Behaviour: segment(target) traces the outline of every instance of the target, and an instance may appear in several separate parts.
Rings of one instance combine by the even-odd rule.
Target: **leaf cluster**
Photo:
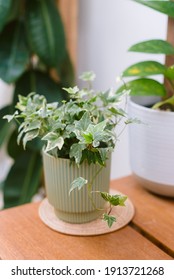
[[[45,142],[45,151],[56,157],[68,158],[74,161],[79,165],[85,160],[87,160],[88,164],[97,163],[104,166],[109,153],[111,153],[115,146],[117,138],[116,134],[114,130],[121,118],[125,118],[125,124],[127,120],[125,112],[119,108],[119,103],[125,93],[117,94],[112,91],[100,92],[95,91],[89,87],[89,88],[80,89],[77,86],[64,89],[70,97],[68,101],[48,103],[46,98],[42,95],[32,93],[27,96],[23,96],[19,95],[19,100],[16,106],[17,111],[12,115],[7,115],[6,118],[10,121],[15,118],[19,122],[18,137],[18,144],[22,140],[24,148],[25,148],[28,141],[38,138]],[[89,83],[94,79],[94,73],[83,73],[83,79]]]
[[[174,111],[174,64],[167,66],[162,64],[157,61],[153,60],[146,60],[148,61],[143,61],[133,64],[123,71],[122,77],[136,77],[136,79],[129,81],[118,89],[118,92],[122,91],[125,88],[131,91],[130,94],[137,96],[144,96],[153,95],[160,96],[165,103],[161,102],[155,105],[155,109],[159,108],[165,110]],[[134,52],[142,53],[161,54],[173,57],[174,55],[174,46],[170,43],[164,40],[158,39],[153,39],[141,42],[134,45],[129,48],[129,51]],[[139,0],[132,0],[165,14],[173,18],[174,18],[174,2],[167,0],[159,1],[155,1],[147,0],[149,1]],[[161,75],[165,78],[166,84],[160,83],[153,77],[157,75]]]

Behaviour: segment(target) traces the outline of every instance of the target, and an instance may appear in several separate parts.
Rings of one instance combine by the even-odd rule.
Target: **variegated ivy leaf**
[[[79,190],[83,187],[88,183],[88,180],[87,180],[82,177],[79,177],[73,181],[70,186],[69,195],[73,190],[78,189]]]
[[[75,128],[81,131],[82,129],[82,131],[86,131],[89,125],[90,124],[92,123],[91,120],[89,112],[85,112],[82,117],[79,121],[75,121]]]
[[[59,135],[57,133],[53,132],[51,132],[47,133],[44,137],[43,136],[41,140],[52,141],[57,140],[55,139],[59,138]]]
[[[103,220],[107,222],[108,227],[111,228],[114,222],[116,222],[116,217],[114,216],[109,215],[105,213],[103,215]]]
[[[7,115],[3,116],[3,119],[7,119],[8,122],[12,121],[18,114],[18,111],[15,111],[13,115]]]
[[[105,120],[95,125],[91,124],[88,126],[87,130],[89,133],[90,131],[93,136],[94,134],[95,133],[100,132],[104,130],[107,124],[107,120]]]
[[[70,94],[71,94],[75,95],[79,90],[80,89],[76,86],[72,88],[72,87],[67,88],[63,88],[63,90],[64,90]]]
[[[94,80],[96,76],[94,72],[93,71],[90,71],[86,72],[82,73],[82,74],[79,78],[84,81],[94,81]]]
[[[108,157],[108,154],[112,152],[111,151],[114,149],[110,147],[111,148],[99,148],[98,150],[100,154],[102,161],[105,162]]]
[[[128,196],[116,195],[110,195],[109,193],[105,192],[100,192],[101,195],[104,200],[108,202],[112,205],[115,206],[119,205],[120,206],[125,206],[124,202],[126,201],[127,197]]]
[[[37,129],[40,129],[41,125],[41,121],[37,120],[34,121],[30,123],[24,128],[24,132],[26,132]]]
[[[46,145],[45,152],[47,152],[53,150],[54,148],[58,148],[60,150],[62,149],[64,142],[64,141],[63,137],[58,137],[57,139],[53,140],[47,142],[47,147]]]
[[[82,151],[86,148],[85,144],[74,143],[71,147],[70,150],[70,158],[75,158],[75,162],[78,164],[80,164],[82,156]]]
[[[34,129],[36,130],[33,130],[29,132],[26,133],[23,139],[23,146],[25,150],[26,146],[27,142],[32,140],[37,137],[39,133],[39,129]]]

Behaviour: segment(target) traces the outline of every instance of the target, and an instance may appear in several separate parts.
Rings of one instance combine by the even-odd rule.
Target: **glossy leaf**
[[[148,53],[159,54],[173,55],[174,53],[174,48],[171,44],[166,41],[162,40],[149,40],[147,41],[143,41],[145,42],[138,43],[129,48],[129,51],[136,52]]]
[[[142,4],[158,11],[162,13],[166,14],[171,17],[174,17],[174,3],[173,1],[165,0],[152,0],[154,1],[150,0],[132,0],[134,1]]]
[[[152,61],[143,61],[145,62],[140,62],[133,65],[132,65],[125,70],[124,71],[122,75],[123,77],[140,76],[142,77],[152,75],[165,74],[167,70],[167,67],[158,62]]]
[[[3,29],[4,25],[6,22],[11,6],[12,2],[12,0],[0,0],[0,32]]]
[[[165,76],[170,79],[173,80],[174,78],[174,65],[173,65],[169,67],[166,72]]]
[[[6,82],[8,83],[12,83],[16,81],[22,74],[26,69],[29,61],[29,51],[26,43],[24,27],[22,23],[12,22],[5,27],[3,31],[0,35],[0,62],[1,60],[0,67],[0,78]]]
[[[30,202],[33,196],[37,191],[40,184],[42,165],[41,158],[39,154],[37,153],[32,153],[28,150],[29,151],[22,151],[20,155],[19,154],[17,158],[15,158],[15,162],[10,171],[4,183],[4,198],[5,208],[11,207],[29,202]]]
[[[51,67],[56,67],[61,64],[64,58],[66,53],[65,44],[65,39],[63,25],[54,0],[49,1],[45,0],[39,1],[31,0],[26,2],[26,21],[28,37],[29,42],[33,52],[37,54],[43,62],[47,65]]]
[[[141,96],[151,95],[164,96],[166,95],[166,90],[164,86],[160,83],[152,79],[143,78],[141,79],[137,79],[129,82],[124,85],[117,90],[118,93],[124,89],[130,90],[130,94],[132,95]]]

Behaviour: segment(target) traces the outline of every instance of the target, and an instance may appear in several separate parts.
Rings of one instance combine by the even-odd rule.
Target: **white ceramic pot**
[[[135,97],[134,100],[130,99],[128,107],[129,115],[133,118],[137,118],[144,123],[142,124],[133,124],[129,126],[130,159],[131,168],[133,173],[141,184],[146,188],[154,193],[166,196],[174,197],[174,112],[169,112],[154,110],[150,108],[138,104],[139,100],[137,101]]]

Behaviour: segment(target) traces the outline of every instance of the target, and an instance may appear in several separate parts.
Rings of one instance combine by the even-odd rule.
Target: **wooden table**
[[[117,180],[111,181],[111,187],[120,191],[129,196],[135,206],[136,212],[134,219],[130,224],[119,230],[108,234],[98,236],[86,237],[81,237],[65,235],[52,230],[42,223],[38,216],[38,209],[39,203],[33,203],[1,211],[0,214],[0,258],[5,260],[26,259],[30,260],[35,259],[42,259],[48,260],[52,259],[67,260],[112,260],[132,260],[136,259],[141,260],[160,259],[164,260],[173,259],[174,255],[174,200],[165,198],[152,194],[141,187],[132,176],[130,176]]]

